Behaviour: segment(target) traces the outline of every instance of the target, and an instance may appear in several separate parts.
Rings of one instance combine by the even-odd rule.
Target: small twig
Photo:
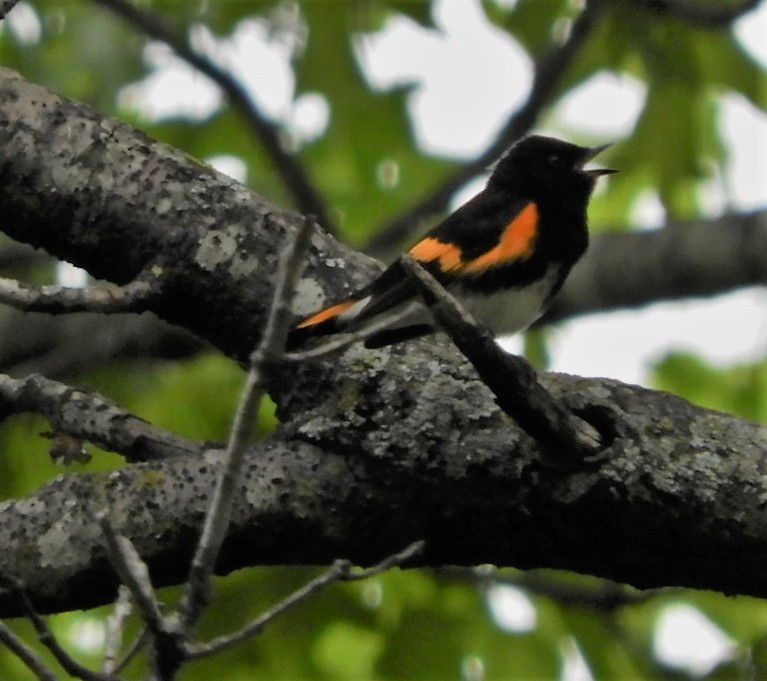
[[[505,585],[516,587],[551,599],[565,605],[608,613],[624,607],[643,603],[655,597],[673,592],[673,588],[638,590],[607,580],[600,580],[595,584],[575,584],[534,571],[510,574],[506,571],[500,572],[494,567],[478,567],[444,566],[436,572],[472,579],[482,586]]]
[[[204,451],[204,446],[163,430],[121,409],[111,401],[95,392],[79,389],[36,375],[15,379],[0,373],[0,421],[14,414],[28,412],[40,414],[50,422],[53,430],[92,442],[107,450],[119,453],[130,461],[141,461],[165,459],[180,455],[199,455]]]
[[[144,626],[139,634],[128,648],[120,661],[115,666],[112,672],[113,675],[121,672],[143,648],[148,642],[150,638],[150,633],[148,627]]]
[[[58,286],[36,286],[21,283],[13,279],[1,278],[0,283],[0,303],[28,312],[44,312],[52,314],[73,313],[77,312],[110,313],[141,312],[148,310],[150,302],[156,294],[156,290],[148,280],[138,279],[122,287],[94,288],[73,288]]]
[[[416,540],[402,550],[385,558],[378,563],[368,568],[349,568],[342,577],[343,581],[356,581],[368,579],[378,575],[394,567],[400,566],[407,561],[419,554],[423,552],[426,544],[424,540]]]
[[[587,0],[585,7],[579,16],[573,21],[571,29],[566,40],[553,46],[535,65],[532,87],[524,104],[511,115],[494,142],[476,159],[461,167],[421,200],[401,214],[380,227],[364,249],[372,254],[384,252],[392,246],[401,244],[409,235],[414,226],[422,222],[432,215],[445,209],[455,192],[475,176],[483,171],[505,151],[512,143],[530,131],[542,110],[553,95],[562,78],[597,23],[606,4],[605,0]]]
[[[106,621],[105,650],[101,670],[104,674],[114,674],[117,669],[117,658],[122,645],[124,627],[133,610],[133,603],[131,590],[123,584],[119,588],[112,614],[107,617]]]
[[[95,672],[75,661],[60,645],[48,626],[47,622],[36,610],[30,600],[23,586],[16,578],[5,575],[0,575],[0,582],[8,589],[16,594],[27,617],[31,622],[40,642],[47,648],[65,672],[71,676],[86,681],[114,681],[114,677]]]
[[[278,131],[273,124],[264,117],[245,86],[228,71],[194,49],[186,38],[174,32],[156,15],[125,0],[92,0],[98,4],[110,10],[137,28],[149,37],[166,43],[185,61],[209,78],[222,89],[235,110],[239,112],[262,145],[292,195],[297,210],[303,214],[314,215],[321,226],[329,233],[335,234],[336,230],[324,200],[312,182],[306,169],[297,157],[285,151]]]
[[[376,576],[394,567],[401,565],[422,551],[424,547],[424,541],[416,541],[402,551],[388,557],[375,565],[365,569],[354,569],[349,561],[338,560],[324,573],[313,579],[252,621],[240,630],[231,634],[219,637],[207,643],[191,647],[188,651],[190,658],[208,657],[260,633],[275,619],[329,585],[345,581],[358,581]]]
[[[500,407],[536,440],[545,445],[552,446],[557,452],[556,460],[558,464],[570,463],[566,456],[575,450],[582,459],[592,457],[600,448],[600,435],[591,425],[573,414],[538,383],[534,369],[521,358],[506,353],[497,344],[489,331],[479,326],[467,311],[412,256],[404,255],[402,261],[405,270],[415,283],[436,321],[446,331],[458,348],[474,366],[485,384],[492,390]]]
[[[186,653],[176,620],[164,617],[149,576],[148,566],[141,558],[132,542],[126,537],[117,534],[108,519],[106,512],[102,512],[97,518],[105,539],[105,547],[107,555],[120,580],[130,591],[153,638],[153,665],[159,679],[172,679],[181,663],[186,659]]]
[[[57,681],[56,675],[47,666],[39,656],[32,650],[4,623],[0,621],[0,642],[4,645],[24,663],[40,681]]]
[[[9,12],[20,0],[0,0],[0,20],[4,19]]]
[[[173,627],[163,615],[160,604],[156,597],[149,575],[148,567],[140,557],[134,545],[128,538],[116,533],[109,520],[105,510],[97,518],[105,540],[106,553],[122,584],[128,588],[152,634],[157,638],[171,636]]]
[[[198,620],[210,597],[211,579],[219,552],[228,530],[235,491],[247,445],[253,429],[256,410],[266,390],[264,366],[278,357],[284,348],[291,317],[289,303],[299,277],[304,254],[308,247],[314,222],[307,217],[294,238],[282,253],[273,300],[261,342],[251,356],[251,365],[234,420],[227,446],[225,464],[218,480],[213,499],[206,515],[204,526],[192,563],[186,591],[180,607],[180,619],[185,635],[190,638]]]

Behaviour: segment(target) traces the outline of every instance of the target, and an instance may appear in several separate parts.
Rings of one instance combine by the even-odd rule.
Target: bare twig
[[[0,373],[0,421],[15,413],[30,412],[42,415],[49,421],[54,429],[96,444],[107,450],[120,453],[130,461],[158,460],[180,455],[200,455],[204,449],[203,445],[190,441],[161,429],[122,410],[109,400],[97,393],[71,387],[35,374],[22,379],[15,379]]]
[[[126,537],[117,534],[108,519],[107,513],[103,511],[98,518],[105,540],[105,548],[110,561],[121,581],[130,591],[153,638],[155,655],[153,661],[160,679],[172,679],[177,668],[186,657],[182,640],[176,620],[164,617],[150,579],[147,565],[140,557],[133,543]]]
[[[402,258],[404,268],[416,285],[438,324],[446,331],[458,348],[474,366],[485,384],[492,390],[500,407],[534,438],[543,444],[551,446],[557,454],[555,460],[558,464],[573,463],[567,458],[575,450],[583,459],[595,455],[600,447],[600,435],[590,424],[574,415],[539,384],[533,368],[521,358],[505,353],[497,344],[489,331],[480,327],[467,311],[411,256],[405,254]]]
[[[16,594],[20,601],[27,617],[31,622],[40,642],[46,647],[60,665],[70,676],[87,681],[114,681],[114,677],[95,672],[75,661],[61,646],[51,631],[45,619],[37,612],[26,593],[22,584],[16,579],[8,575],[0,575],[0,583]]]
[[[326,203],[315,187],[306,170],[298,158],[284,150],[278,131],[263,115],[247,90],[231,73],[194,49],[185,37],[177,34],[166,25],[159,16],[123,0],[92,0],[120,16],[149,37],[166,43],[185,61],[208,77],[222,89],[235,109],[239,112],[261,143],[292,196],[296,207],[303,214],[314,215],[321,226],[331,234],[336,231],[327,209]]]
[[[112,614],[106,620],[105,650],[101,670],[104,674],[114,674],[117,669],[117,661],[119,652],[122,646],[124,626],[133,611],[133,603],[131,590],[123,584],[119,588],[117,597]]]
[[[424,547],[424,541],[416,541],[400,552],[392,555],[375,565],[365,569],[354,569],[348,561],[338,560],[325,572],[313,579],[252,621],[240,630],[232,634],[219,637],[205,644],[197,645],[189,650],[190,658],[208,657],[258,634],[279,616],[331,584],[346,581],[357,581],[373,577],[402,564],[421,552]]]
[[[33,673],[41,681],[57,681],[55,674],[47,666],[37,654],[32,650],[4,623],[0,621],[0,642],[4,645],[22,661]]]
[[[640,4],[653,11],[669,15],[684,22],[704,28],[715,29],[725,27],[737,19],[756,8],[763,0],[746,0],[739,4],[729,4],[716,0],[712,2],[703,2],[699,0],[635,0]]]
[[[24,284],[12,279],[0,278],[0,303],[28,312],[44,312],[52,314],[81,312],[108,313],[141,312],[146,311],[156,291],[148,280],[140,279],[136,280],[123,287],[95,288],[73,288],[58,286],[37,286]]]
[[[105,539],[105,548],[110,561],[121,581],[129,590],[140,610],[151,632],[157,637],[161,637],[170,635],[172,627],[163,615],[160,604],[156,597],[150,580],[148,568],[141,558],[132,542],[126,537],[117,534],[109,521],[106,510],[97,518]]]
[[[373,254],[384,252],[393,246],[397,246],[409,236],[414,226],[434,214],[444,210],[457,190],[472,178],[486,169],[488,165],[504,152],[509,145],[528,132],[534,125],[540,113],[560,83],[563,76],[586,41],[601,15],[606,0],[587,0],[584,9],[574,22],[566,40],[553,46],[535,65],[532,87],[525,103],[510,117],[493,143],[481,156],[460,168],[419,202],[378,229],[364,250]]]
[[[483,586],[504,585],[516,587],[551,599],[567,606],[573,606],[600,612],[611,612],[624,607],[643,603],[660,595],[665,595],[678,590],[672,588],[639,590],[608,580],[591,579],[589,583],[577,584],[550,576],[539,571],[500,571],[494,566],[465,567],[461,566],[445,566],[437,570],[437,574],[445,574],[468,578]]]
[[[150,638],[150,633],[148,627],[144,626],[137,637],[134,640],[125,652],[121,660],[117,663],[112,671],[112,674],[117,674],[121,672],[143,648],[148,642]]]
[[[13,7],[17,4],[19,0],[0,0],[0,20],[4,19]]]
[[[231,431],[226,453],[226,462],[216,487],[192,564],[188,584],[180,609],[180,620],[186,636],[190,638],[201,614],[210,597],[211,579],[217,558],[228,529],[235,490],[246,449],[254,424],[254,415],[266,389],[263,365],[273,361],[283,351],[291,318],[289,303],[299,276],[304,254],[309,244],[313,221],[307,218],[293,240],[282,253],[277,282],[261,342],[250,358],[250,368]]]

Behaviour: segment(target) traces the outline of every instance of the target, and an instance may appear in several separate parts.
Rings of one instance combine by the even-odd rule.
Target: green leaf
[[[41,44],[37,46],[21,46],[6,31],[0,41],[0,55],[4,65],[18,70],[28,79],[46,86],[63,95],[87,103],[108,114],[114,111],[117,91],[127,82],[137,78],[144,72],[140,57],[142,41],[136,40],[135,33],[119,19],[90,3],[62,3],[51,0],[39,0],[31,5],[37,12],[42,28]]]
[[[658,388],[679,394],[702,406],[737,414],[755,420],[767,420],[767,362],[751,365],[742,365],[720,370],[694,355],[678,353],[668,355],[665,359],[655,365],[653,369],[652,381]]]
[[[330,106],[330,122],[325,136],[302,151],[301,156],[312,167],[314,177],[337,214],[344,234],[357,244],[367,239],[376,225],[398,213],[435,183],[453,164],[424,156],[414,147],[406,108],[407,90],[379,93],[372,91],[362,76],[352,46],[352,35],[355,25],[352,10],[343,4],[329,8],[324,3],[309,3],[302,6],[311,30],[306,51],[295,66],[299,92],[318,92],[326,97]],[[364,40],[359,50],[364,51]]]

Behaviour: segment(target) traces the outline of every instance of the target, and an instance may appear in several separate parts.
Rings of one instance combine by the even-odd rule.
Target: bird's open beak
[[[593,147],[588,149],[584,155],[580,163],[580,168],[584,174],[594,177],[598,177],[602,175],[617,173],[618,169],[602,168],[584,169],[583,166],[611,145],[610,143]]]

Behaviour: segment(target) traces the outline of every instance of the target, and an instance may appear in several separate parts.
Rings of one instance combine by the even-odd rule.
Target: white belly
[[[553,267],[543,279],[526,287],[508,289],[498,293],[486,295],[473,295],[465,301],[470,312],[497,335],[509,335],[525,329],[540,317],[545,310],[545,305],[548,301],[550,293],[558,278],[558,273]]]
[[[553,267],[542,280],[526,287],[506,289],[498,293],[484,294],[451,290],[478,322],[492,330],[495,335],[509,335],[525,329],[541,316],[545,309],[550,293],[558,278],[558,271]],[[357,323],[353,322],[357,315],[370,300],[367,296],[339,315],[339,320],[350,322],[350,329],[357,329],[375,326],[379,329],[384,325],[391,329],[433,323],[431,315],[419,298],[410,301],[393,309]]]

